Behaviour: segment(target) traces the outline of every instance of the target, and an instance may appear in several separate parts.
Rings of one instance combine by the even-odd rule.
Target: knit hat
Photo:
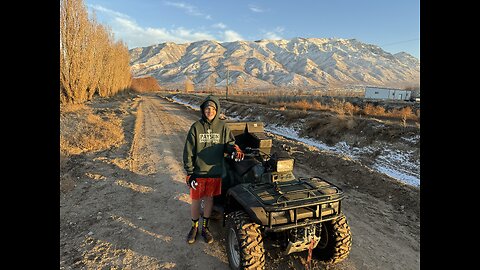
[[[209,106],[211,106],[215,108],[216,110],[217,108],[217,104],[216,106],[215,102],[209,100],[209,101],[206,102],[203,106],[203,108],[205,108]]]

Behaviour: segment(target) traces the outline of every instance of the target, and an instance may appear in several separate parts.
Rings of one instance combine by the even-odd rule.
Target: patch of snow
[[[420,164],[411,162],[409,158],[414,152],[406,152],[384,148],[363,147],[363,148],[349,146],[346,142],[340,142],[333,146],[329,146],[316,140],[309,138],[300,137],[297,130],[286,127],[276,125],[274,126],[265,127],[265,130],[290,139],[296,140],[317,148],[317,149],[329,151],[346,156],[354,160],[359,160],[362,155],[379,152],[372,167],[375,170],[410,185],[416,186],[420,186],[420,176],[419,172]]]
[[[178,104],[183,105],[190,108],[191,109],[196,111],[200,111],[200,106],[191,104],[192,103],[186,102],[174,96],[173,98],[172,98],[174,102]]]
[[[420,137],[420,135],[414,135],[416,136],[408,137],[402,137],[403,140],[413,143],[417,143],[419,141]]]

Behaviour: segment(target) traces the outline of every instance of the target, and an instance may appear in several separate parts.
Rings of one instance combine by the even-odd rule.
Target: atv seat
[[[236,144],[240,146],[240,148],[244,150],[247,147],[255,148],[259,148],[261,152],[266,154],[270,154],[272,145],[272,140],[266,136],[264,131],[264,127],[262,122],[227,122],[227,124],[235,138]]]

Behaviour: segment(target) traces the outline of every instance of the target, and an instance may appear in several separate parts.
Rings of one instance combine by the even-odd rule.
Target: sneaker
[[[187,237],[187,241],[189,244],[193,244],[196,240],[197,233],[198,231],[198,227],[192,226],[189,232]]]
[[[201,234],[204,239],[206,243],[212,243],[213,241],[213,237],[211,233],[208,228],[209,227],[204,227],[202,228],[202,232]]]

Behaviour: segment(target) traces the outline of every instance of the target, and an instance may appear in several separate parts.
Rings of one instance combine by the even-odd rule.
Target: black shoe
[[[212,243],[213,241],[213,237],[211,233],[208,228],[209,227],[204,227],[202,228],[202,232],[201,234],[204,239],[206,243]]]
[[[187,237],[187,241],[189,244],[193,244],[196,240],[197,233],[198,231],[198,227],[192,226],[189,232]]]

